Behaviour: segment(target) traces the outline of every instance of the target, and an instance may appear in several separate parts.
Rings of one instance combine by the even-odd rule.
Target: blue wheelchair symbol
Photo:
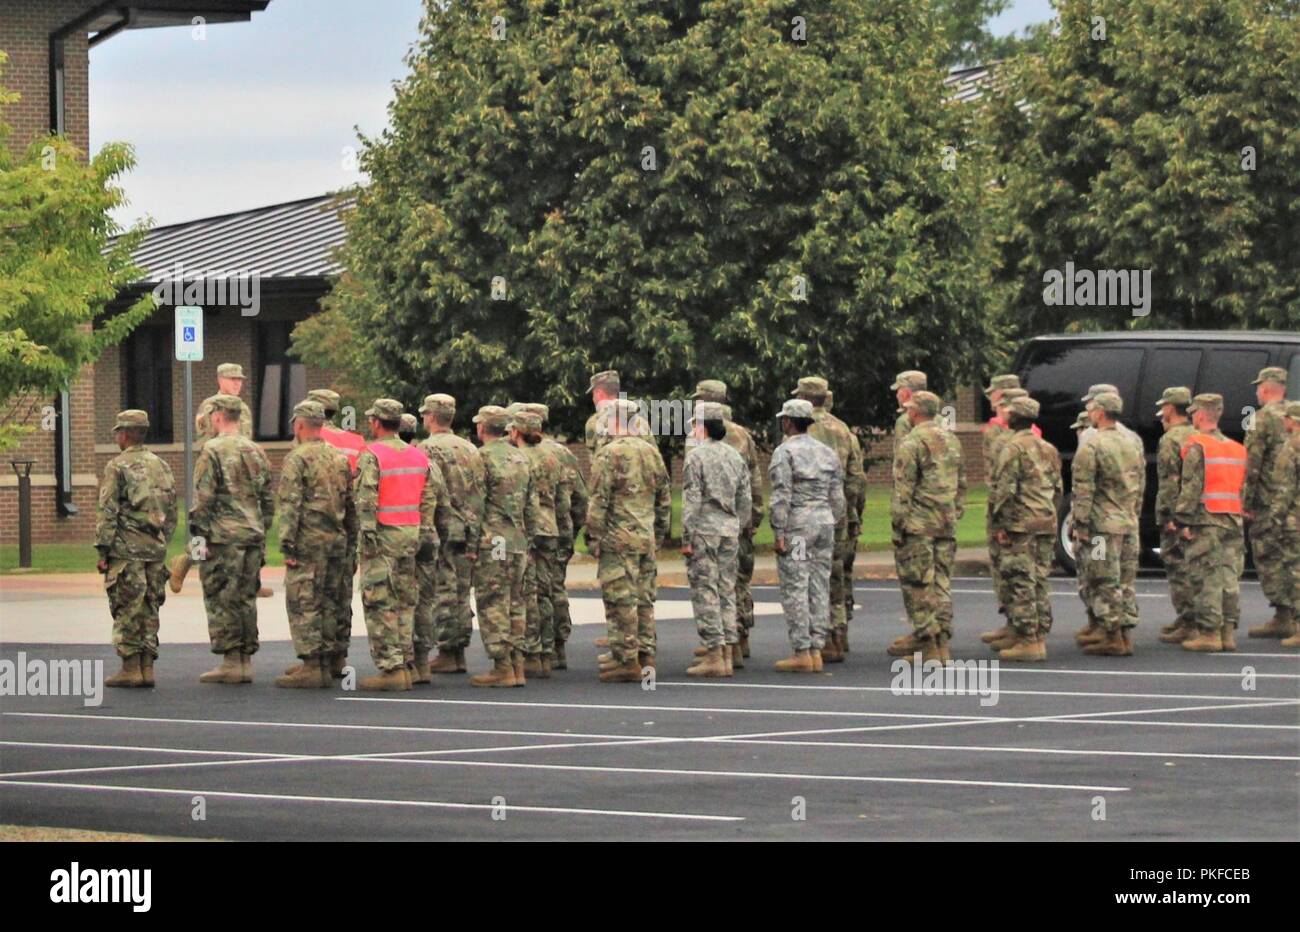
[[[183,327],[183,342],[190,343],[195,342],[196,337],[195,328],[191,326]]]

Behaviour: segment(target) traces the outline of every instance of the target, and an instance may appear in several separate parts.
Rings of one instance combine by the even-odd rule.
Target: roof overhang
[[[92,46],[125,29],[154,28],[191,25],[195,17],[200,17],[208,24],[250,21],[252,13],[265,11],[271,0],[135,0],[128,2],[110,0],[93,6],[80,16],[63,26],[58,32],[65,36],[80,32],[89,33]]]

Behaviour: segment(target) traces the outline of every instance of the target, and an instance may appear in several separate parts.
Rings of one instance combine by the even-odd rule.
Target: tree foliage
[[[995,150],[1005,182],[999,194],[1000,281],[1008,287],[1011,331],[1028,334],[1071,329],[1122,328],[1300,328],[1300,81],[1300,4],[1293,0],[1058,0],[1059,25],[1042,54],[1009,64],[1003,93],[990,104],[984,136]],[[1083,269],[1151,269],[1154,295],[1149,316],[1135,319],[1129,308],[1046,306],[1043,298],[1044,275],[1069,261]]]
[[[6,143],[9,131],[3,120],[4,108],[18,98],[0,86],[0,451],[15,445],[36,405],[64,388],[107,347],[120,341],[154,309],[149,295],[124,311],[90,326],[117,292],[139,276],[129,256],[143,230],[112,240],[119,230],[109,213],[125,200],[114,180],[134,165],[130,147],[110,143],[88,162],[62,137],[50,136],[34,140],[22,155],[13,154]],[[5,62],[0,52],[0,73]]]
[[[730,384],[738,416],[765,424],[801,375],[824,374],[837,390],[837,411],[852,421],[893,422],[892,375],[901,368],[926,368],[941,389],[980,369],[989,340],[986,177],[961,148],[972,111],[946,102],[942,82],[947,38],[925,0],[821,0],[797,4],[767,0],[506,0],[487,4],[455,0],[429,4],[383,134],[363,141],[362,165],[371,181],[357,192],[333,308],[353,339],[365,348],[383,386],[409,403],[428,390],[450,390],[466,406],[517,399],[546,401],[560,424],[572,430],[590,411],[585,394],[591,372],[617,367],[630,394],[660,398],[684,396],[700,377],[722,378]],[[494,278],[505,300],[493,300]]]

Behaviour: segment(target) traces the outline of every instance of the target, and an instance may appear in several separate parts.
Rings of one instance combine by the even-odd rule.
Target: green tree
[[[7,144],[9,129],[3,119],[4,109],[18,98],[0,86],[0,451],[16,445],[38,405],[65,387],[107,347],[120,341],[154,309],[152,298],[147,295],[129,309],[105,319],[96,319],[107,303],[139,274],[129,254],[143,232],[142,228],[114,239],[119,230],[109,212],[124,202],[124,194],[113,182],[134,164],[131,149],[123,144],[109,144],[88,162],[62,137],[51,136],[35,139],[22,155],[12,153]],[[6,58],[0,51],[0,74]]]
[[[1300,3],[1290,0],[1058,0],[1059,27],[1042,54],[1008,63],[1003,94],[989,103],[985,135],[995,150],[1005,182],[999,193],[1000,280],[1009,290],[1009,327],[1022,333],[1101,328],[1298,328],[1300,318],[1300,101],[1296,67],[1300,54]],[[1150,269],[1153,295],[1149,316],[1134,318],[1132,308],[1048,306],[1044,299],[1045,275],[1069,262],[1088,270]]]
[[[607,366],[621,370],[629,394],[659,398],[680,396],[702,376],[727,380],[739,416],[765,424],[802,374],[825,374],[837,389],[837,412],[855,422],[892,423],[895,404],[888,382],[899,368],[926,367],[941,388],[981,369],[989,339],[986,180],[977,161],[962,149],[973,111],[947,103],[942,85],[945,39],[934,15],[917,15],[918,0],[820,0],[816,2],[596,0],[471,3],[428,4],[419,41],[408,56],[410,73],[397,87],[387,130],[362,144],[362,165],[371,182],[357,191],[334,304],[351,338],[366,345],[384,385],[409,403],[428,390],[450,390],[466,406],[527,398],[549,403],[559,424],[572,430],[589,414],[588,375]]]
[[[994,36],[988,27],[990,21],[1011,6],[1011,0],[936,0],[935,7],[948,49],[943,63],[947,65],[972,65],[1004,59],[1015,55],[1039,50],[1046,37],[1046,23],[1028,27],[1023,35]]]

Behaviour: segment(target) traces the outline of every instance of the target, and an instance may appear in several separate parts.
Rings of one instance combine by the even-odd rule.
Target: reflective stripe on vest
[[[403,526],[420,525],[420,503],[428,475],[428,460],[424,453],[412,445],[399,450],[382,443],[374,443],[365,448],[376,457],[380,468],[376,519],[379,524]]]
[[[1209,513],[1242,514],[1241,490],[1246,477],[1247,457],[1245,446],[1229,439],[1220,440],[1212,435],[1197,433],[1188,437],[1181,449],[1181,454],[1184,459],[1190,447],[1195,444],[1202,447],[1205,460],[1205,476],[1201,502]]]
[[[358,457],[360,452],[367,447],[364,438],[356,433],[342,430],[326,424],[321,430],[321,439],[344,454],[347,458],[351,472],[355,475],[358,468]]]

